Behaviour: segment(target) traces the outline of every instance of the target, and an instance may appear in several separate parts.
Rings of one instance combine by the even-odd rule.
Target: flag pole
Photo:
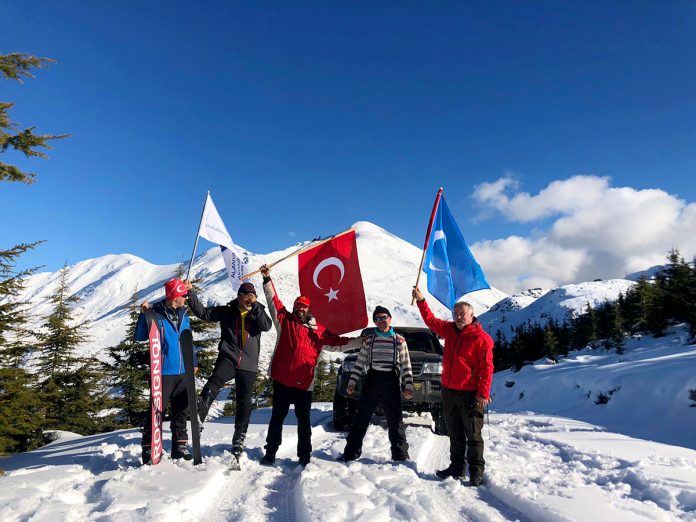
[[[418,271],[415,287],[418,287],[421,274],[425,258],[431,232],[434,220],[439,204],[440,199],[443,191],[443,187],[440,187],[435,200],[427,230],[420,264]],[[415,298],[412,298],[411,306],[415,304]]]
[[[187,282],[189,280],[192,267],[194,260],[196,250],[200,235],[200,230],[206,206],[210,191],[207,191],[206,197],[201,215],[194,245],[186,278]]]
[[[324,239],[319,237],[312,239],[310,242],[294,251],[284,257],[269,264],[268,267],[270,268],[283,261],[296,256],[307,250],[311,247],[313,248],[356,230],[352,228]],[[239,279],[244,280],[249,278],[261,272],[259,268],[258,270],[246,274]]]

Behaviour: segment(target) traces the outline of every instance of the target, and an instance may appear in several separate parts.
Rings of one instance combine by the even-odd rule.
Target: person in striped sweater
[[[409,458],[401,407],[402,381],[404,398],[408,400],[413,399],[413,377],[408,349],[405,339],[395,333],[391,326],[392,317],[388,309],[378,305],[373,312],[373,319],[376,325],[374,334],[363,338],[361,349],[352,370],[347,389],[348,395],[353,394],[357,383],[363,374],[366,374],[360,397],[356,416],[347,436],[347,443],[343,453],[337,460],[344,462],[355,460],[361,455],[363,440],[378,401],[382,402],[388,425],[388,434],[391,445],[392,461],[405,461]]]

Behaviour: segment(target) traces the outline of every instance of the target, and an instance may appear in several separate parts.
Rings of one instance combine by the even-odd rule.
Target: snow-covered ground
[[[345,447],[345,434],[331,430],[331,404],[315,404],[312,411],[314,450],[311,463],[303,470],[295,463],[296,429],[294,415],[289,413],[276,467],[259,466],[271,410],[254,410],[241,472],[227,472],[234,419],[223,416],[208,422],[202,436],[204,462],[199,466],[166,458],[156,467],[140,467],[140,433],[130,430],[85,437],[69,434],[41,449],[0,460],[7,474],[0,479],[0,521],[112,520],[170,520],[383,521],[391,520],[454,521],[643,521],[696,520],[696,345],[686,345],[687,331],[683,325],[672,329],[666,337],[629,340],[622,356],[601,350],[575,352],[558,364],[536,363],[516,372],[498,372],[493,379],[494,408],[484,432],[487,466],[484,486],[474,490],[455,480],[438,481],[434,472],[448,465],[449,442],[429,431],[429,415],[407,417],[411,461],[392,464],[386,428],[375,423],[368,430],[361,459],[346,466],[335,461]],[[213,416],[221,414],[227,394],[210,409]],[[602,393],[609,401],[597,401]]]
[[[202,437],[204,462],[200,465],[164,458],[158,466],[139,467],[139,434],[135,429],[85,437],[66,437],[36,451],[0,460],[7,473],[0,481],[0,519],[4,521],[155,520],[248,520],[385,521],[389,520],[456,521],[635,521],[696,520],[696,450],[640,440],[604,430],[592,424],[547,415],[490,413],[490,424],[484,428],[487,464],[485,485],[475,490],[452,479],[439,481],[433,473],[448,464],[448,438],[435,435],[417,419],[408,419],[407,435],[410,445],[411,462],[392,464],[386,430],[378,424],[369,427],[361,460],[345,465],[334,461],[344,448],[344,435],[330,430],[331,405],[315,404],[312,412],[314,449],[311,462],[304,471],[295,462],[296,429],[291,411],[275,467],[262,467],[260,463],[270,410],[254,411],[241,471],[226,473],[234,419],[222,418],[208,423]]]
[[[601,349],[576,351],[557,364],[540,363],[524,366],[518,373],[509,370],[495,374],[491,391],[496,409],[509,412],[524,412],[530,410],[540,413],[565,416],[600,425],[616,432],[696,449],[696,345],[687,345],[688,331],[683,324],[671,329],[665,337],[653,338],[649,336],[627,340],[623,355]]]

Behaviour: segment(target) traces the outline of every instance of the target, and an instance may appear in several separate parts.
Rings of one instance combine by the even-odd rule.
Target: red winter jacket
[[[442,320],[435,317],[424,299],[417,303],[425,324],[434,332],[445,340],[443,362],[442,383],[444,387],[455,390],[475,390],[478,396],[489,399],[490,389],[494,367],[492,350],[494,343],[491,337],[483,329],[477,319],[460,331],[456,326],[455,322]]]
[[[290,387],[306,390],[312,390],[314,383],[314,374],[318,359],[323,348],[333,351],[342,351],[348,348],[344,346],[352,339],[336,336],[330,333],[311,316],[305,322],[301,322],[292,312],[287,310],[277,295],[272,281],[264,279],[263,286],[267,301],[270,314],[276,327],[278,338],[271,364],[271,375],[272,379]]]

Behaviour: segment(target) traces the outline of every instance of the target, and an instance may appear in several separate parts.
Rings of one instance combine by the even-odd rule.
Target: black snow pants
[[[450,454],[451,464],[456,471],[455,475],[464,475],[465,461],[469,468],[469,476],[476,475],[482,476],[484,472],[485,462],[483,455],[484,451],[484,443],[482,435],[482,431],[484,420],[484,412],[482,407],[477,404],[475,391],[462,390],[454,390],[443,387],[442,392],[444,417],[450,439]]]
[[[282,431],[284,421],[289,411],[290,404],[294,404],[295,415],[297,419],[297,430],[298,436],[297,455],[300,460],[310,457],[312,452],[310,415],[313,392],[287,386],[274,380],[273,385],[273,401],[272,412],[265,447],[267,454],[275,455],[282,441]]]
[[[233,360],[221,354],[217,358],[213,372],[201,392],[201,397],[207,408],[216,399],[220,389],[230,380],[235,379],[236,410],[235,421],[235,431],[232,443],[243,442],[247,431],[250,419],[253,387],[256,377],[256,372],[238,369]]]
[[[188,406],[188,400],[185,374],[180,375],[162,375],[162,412],[166,411],[167,404],[171,403],[171,421],[170,425],[173,442],[188,442],[187,426]],[[151,415],[151,410],[147,410],[145,414],[142,442],[143,447],[150,445],[152,438]]]
[[[401,407],[401,400],[400,377],[396,371],[378,371],[370,368],[364,381],[355,418],[349,430],[344,455],[350,460],[360,457],[362,449],[363,440],[378,401],[382,402],[388,426],[388,432],[393,460],[405,460],[409,458]]]

